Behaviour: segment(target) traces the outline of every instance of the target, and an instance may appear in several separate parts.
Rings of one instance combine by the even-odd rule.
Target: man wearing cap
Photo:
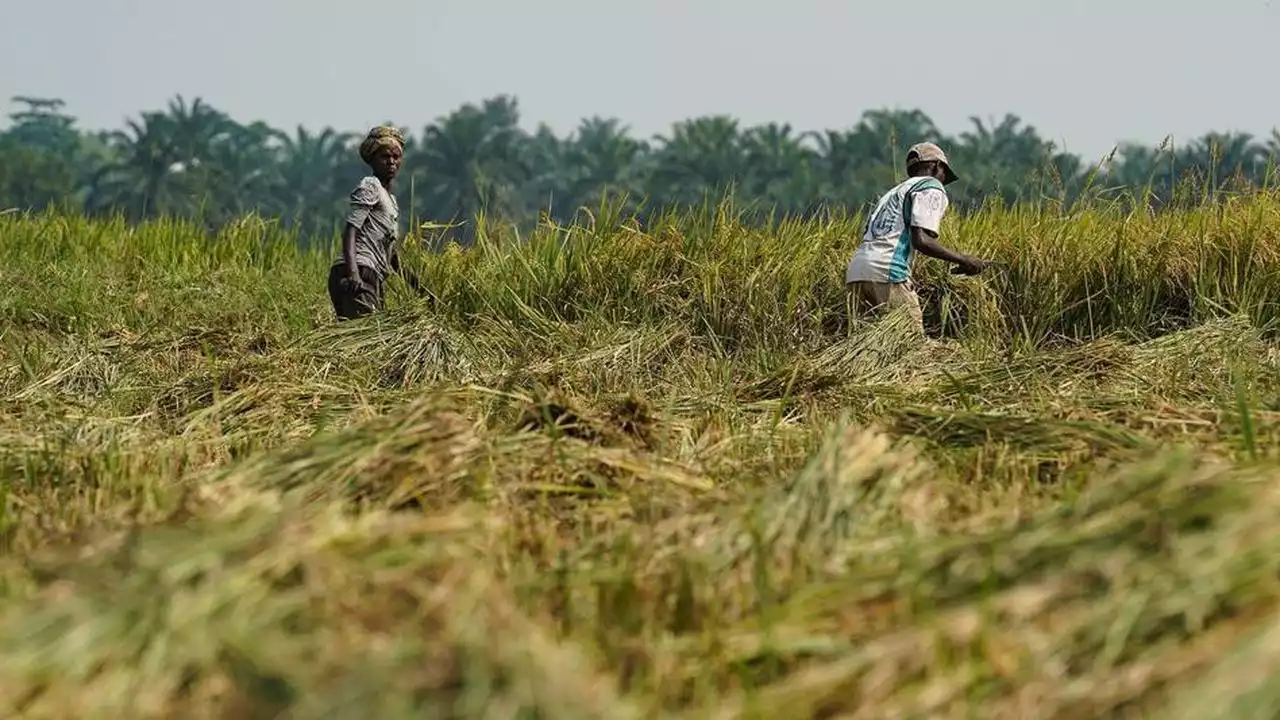
[[[925,142],[911,147],[906,157],[907,179],[889,190],[880,199],[868,219],[862,241],[846,267],[846,284],[860,309],[866,311],[901,308],[909,313],[922,337],[924,331],[921,305],[912,283],[911,268],[915,252],[952,263],[958,267],[952,271],[967,275],[981,274],[986,265],[984,261],[955,252],[941,245],[937,240],[941,220],[950,204],[944,187],[958,179],[943,151],[935,144]]]

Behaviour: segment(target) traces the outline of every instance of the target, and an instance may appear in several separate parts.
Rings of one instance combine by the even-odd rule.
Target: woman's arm
[[[356,249],[355,249],[357,229],[353,224],[345,223],[342,239],[342,254],[347,270],[349,281],[357,287],[363,284],[360,277],[356,260]]]
[[[359,231],[367,221],[371,212],[379,200],[377,188],[373,187],[369,179],[365,179],[352,190],[348,202],[348,210],[342,236],[342,252],[349,279],[357,288],[363,285],[360,278],[356,255],[356,244]]]

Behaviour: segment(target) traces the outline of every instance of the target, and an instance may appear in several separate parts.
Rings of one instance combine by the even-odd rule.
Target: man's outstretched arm
[[[959,266],[967,274],[979,274],[985,266],[984,261],[954,251],[942,245],[934,232],[917,226],[911,226],[911,241],[914,249],[924,255],[945,261]]]

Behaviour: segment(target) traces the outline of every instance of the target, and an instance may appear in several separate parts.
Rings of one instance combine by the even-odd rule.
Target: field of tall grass
[[[1280,297],[1280,194],[1259,194],[1158,214],[1096,208],[992,207],[945,223],[943,242],[1005,265],[981,278],[956,277],[927,257],[917,261],[931,340],[913,345],[896,322],[849,319],[841,278],[860,223],[856,216],[747,228],[725,207],[668,217],[643,228],[606,210],[524,236],[482,225],[476,245],[409,254],[432,294],[419,300],[396,284],[384,314],[335,324],[323,284],[332,252],[309,253],[271,223],[249,218],[213,238],[184,223],[123,224],[56,214],[0,217],[0,718],[576,718],[1273,717],[1280,709],[1280,348],[1272,330]]]

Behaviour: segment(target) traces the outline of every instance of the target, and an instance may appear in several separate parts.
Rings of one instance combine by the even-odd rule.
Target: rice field
[[[476,245],[409,254],[431,295],[421,299],[394,285],[386,312],[358,322],[334,323],[323,283],[333,250],[308,251],[273,223],[250,217],[215,236],[171,220],[135,226],[56,213],[0,217],[0,718],[883,718],[1274,717],[1280,710],[1280,346],[1273,331],[1280,291],[1280,194],[1258,192],[1216,205],[1151,213],[1109,207],[993,206],[944,224],[943,243],[1004,264],[981,278],[956,277],[927,257],[916,261],[931,339],[913,344],[893,316],[874,323],[850,317],[841,281],[861,221],[843,216],[749,228],[726,205],[670,216],[642,228],[605,208],[572,226],[543,225],[525,236],[481,223]]]

